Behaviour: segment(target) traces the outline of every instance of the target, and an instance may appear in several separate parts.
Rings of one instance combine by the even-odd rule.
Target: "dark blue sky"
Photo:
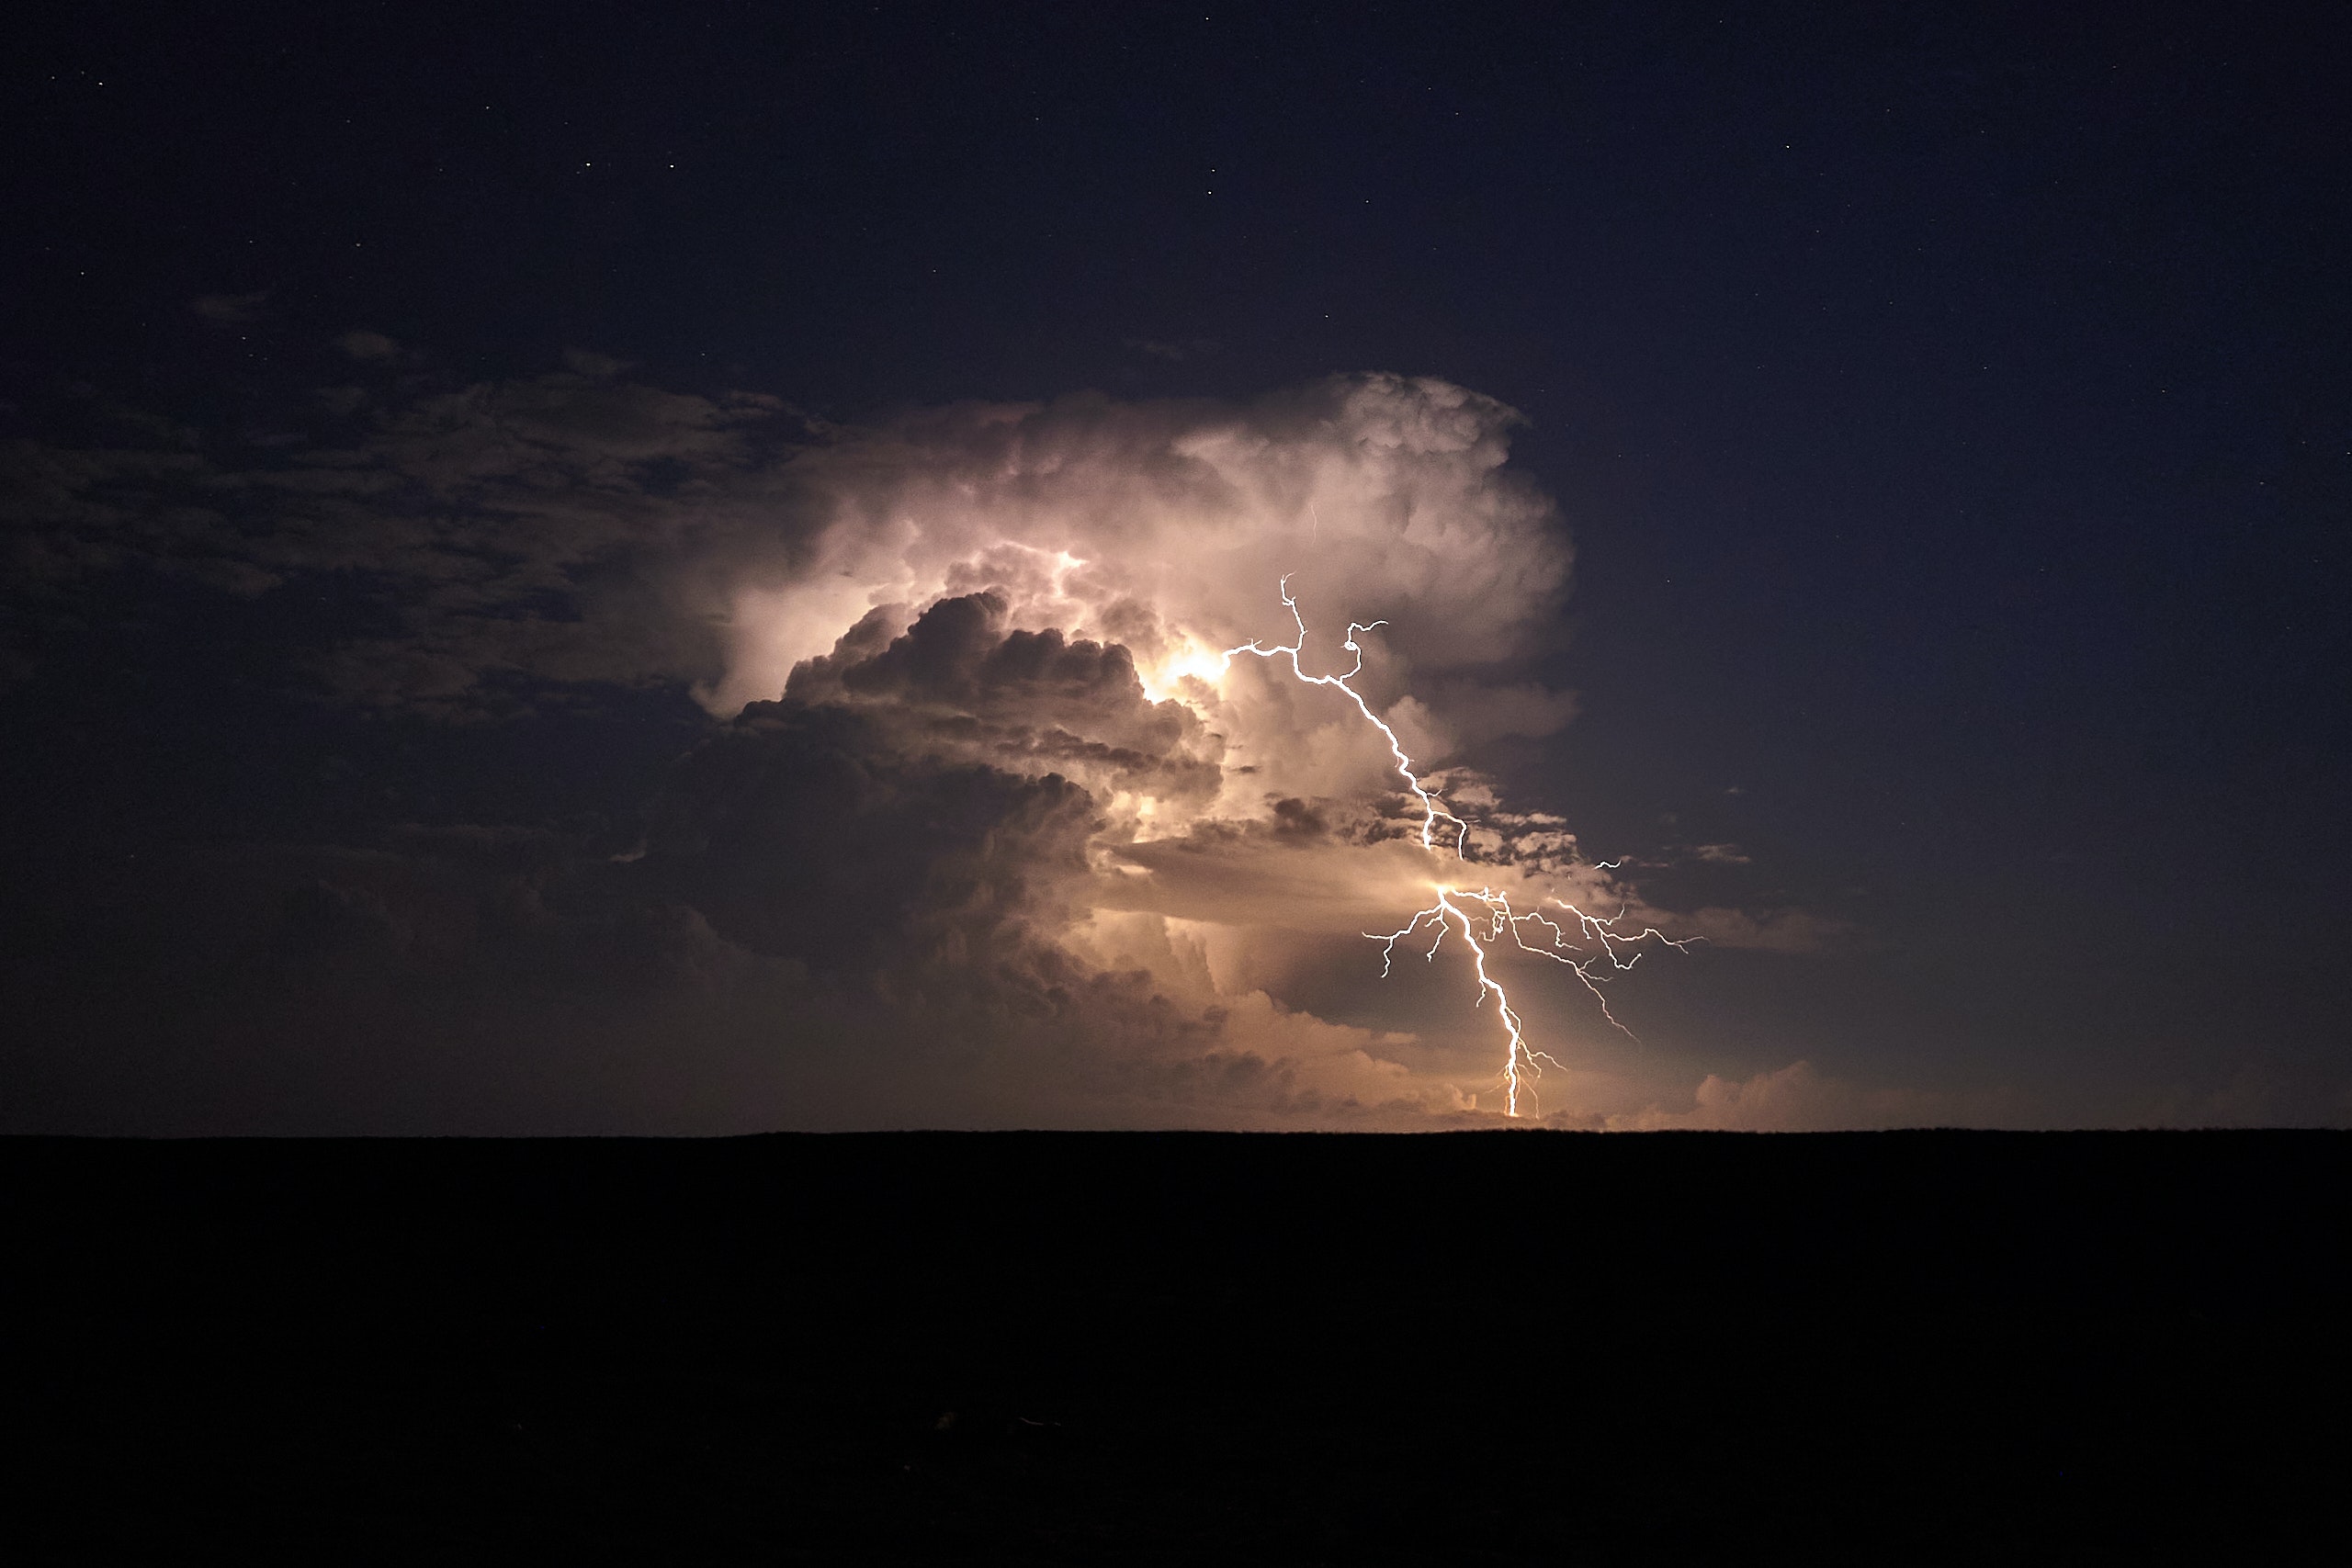
[[[382,333],[443,385],[536,376],[586,348],[676,391],[761,390],[829,420],[964,399],[1249,397],[1340,370],[1441,376],[1524,412],[1513,459],[1559,499],[1578,551],[1574,589],[1543,674],[1580,694],[1575,724],[1489,759],[1515,796],[1566,814],[1596,851],[1736,841],[1751,863],[1658,873],[1661,894],[1784,900],[1852,925],[1852,941],[1801,960],[1724,954],[1643,994],[1653,1029],[1731,1078],[1803,1058],[1842,1080],[2024,1093],[2039,1119],[2332,1120],[2352,1116],[2346,944],[2346,525],[2352,511],[2352,319],[2342,85],[2352,59],[2341,8],[1970,8],[1926,18],[1869,7],[571,6],[54,7],[9,50],[0,304],[8,434],[27,452],[79,448],[135,410],[256,451],[341,365],[340,333]],[[10,612],[27,662],[8,692],[20,947],[66,952],[61,911],[98,906],[117,846],[360,841],[393,824],[621,817],[705,722],[680,692],[481,729],[362,721],[292,690],[279,666],[369,614],[364,587],[229,605],[133,566]],[[62,1068],[16,1092],[11,1124],[105,1118]]]

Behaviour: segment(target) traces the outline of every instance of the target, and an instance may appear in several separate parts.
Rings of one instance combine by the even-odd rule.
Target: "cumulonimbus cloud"
[[[808,420],[768,397],[693,397],[628,383],[616,364],[582,358],[557,376],[403,399],[379,389],[334,400],[335,438],[240,463],[182,448],[47,457],[27,502],[47,581],[139,561],[254,596],[328,572],[379,582],[399,626],[333,648],[313,675],[344,699],[430,718],[481,721],[553,691],[661,684],[691,689],[716,723],[647,808],[643,842],[612,864],[534,874],[518,919],[533,954],[611,942],[611,931],[661,931],[681,973],[730,977],[767,997],[780,1050],[821,1051],[873,1100],[865,1118],[1422,1126],[1491,1111],[1498,1036],[1466,990],[1442,1022],[1384,1023],[1371,931],[1395,929],[1444,874],[1535,908],[1547,898],[1668,924],[1620,874],[1591,863],[1558,817],[1509,807],[1475,767],[1485,741],[1558,728],[1573,705],[1532,675],[1568,581],[1571,550],[1555,504],[1506,462],[1514,412],[1451,383],[1384,375],[1339,377],[1243,405],[1077,397],[1038,405],[964,404],[843,427]],[[438,906],[402,899],[449,879],[355,873],[288,892],[385,965],[425,964]],[[1438,870],[1387,733],[1463,820],[1470,864]],[[1804,946],[1810,929],[1702,910],[1703,935],[1739,945]],[[1301,670],[1344,671],[1367,706],[1234,648],[1302,634]],[[963,1089],[924,1099],[954,1058]],[[1578,1039],[1611,1037],[1584,1011]]]

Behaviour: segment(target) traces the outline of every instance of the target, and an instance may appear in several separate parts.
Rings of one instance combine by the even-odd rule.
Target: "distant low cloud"
[[[1216,341],[1204,338],[1192,338],[1174,341],[1132,338],[1125,341],[1125,346],[1138,353],[1172,363],[1181,363],[1207,357],[1220,351],[1222,345]]]
[[[609,379],[619,376],[630,368],[629,363],[608,355],[586,349],[573,348],[564,353],[563,359],[567,368],[576,374],[596,379]]]
[[[200,320],[216,326],[230,326],[250,324],[262,320],[268,295],[266,289],[241,295],[215,294],[198,296],[191,301],[190,309]]]
[[[1802,1059],[1777,1070],[1736,1082],[1710,1073],[1697,1088],[1693,1105],[1685,1110],[1653,1109],[1608,1116],[1600,1124],[1612,1131],[1681,1130],[1771,1132],[1848,1131],[1915,1127],[2030,1125],[2035,1112],[2021,1095],[2004,1091],[1973,1094],[1895,1087],[1873,1088],[1826,1076]]]
[[[374,331],[356,330],[343,334],[335,340],[335,345],[352,359],[363,362],[383,362],[398,358],[401,351],[398,343],[388,335]]]

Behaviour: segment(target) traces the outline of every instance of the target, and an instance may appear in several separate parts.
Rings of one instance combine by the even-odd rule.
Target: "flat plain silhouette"
[[[353,1561],[601,1558],[812,1562],[1532,1562],[1800,1556],[1933,1562],[2202,1545],[2260,1556],[2321,1522],[2342,1472],[2352,1136],[2312,1133],[1596,1136],[1520,1133],[1422,1136],[1023,1134],[786,1136],[710,1141],[119,1142],[22,1139],[0,1144],[11,1314],[6,1393],[23,1561],[71,1561],[202,1543]]]

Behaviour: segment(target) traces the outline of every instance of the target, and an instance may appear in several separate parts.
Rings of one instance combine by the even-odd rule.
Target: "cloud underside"
[[[334,439],[285,444],[240,463],[184,431],[111,449],[11,455],[11,547],[34,598],[55,606],[110,572],[184,577],[249,601],[357,583],[374,610],[369,626],[308,656],[300,675],[322,700],[433,724],[474,725],[631,687],[690,688],[713,716],[708,735],[673,767],[625,853],[548,829],[414,829],[370,849],[208,851],[152,889],[180,1007],[160,1021],[120,998],[85,1013],[85,1047],[141,1086],[229,1058],[271,1094],[214,1106],[215,1129],[698,1130],[931,1123],[1424,1127],[1482,1124],[1497,1114],[1504,1039],[1460,944],[1384,982],[1377,942],[1452,885],[1553,911],[1548,953],[1500,953],[1541,1043],[1562,1060],[1528,1106],[1568,1125],[1879,1123],[1914,1111],[1797,1077],[1702,1089],[1693,1111],[1668,1110],[1611,1062],[1617,1036],[1563,957],[1617,961],[1573,912],[1600,912],[1733,946],[1801,951],[1829,933],[1799,912],[1652,910],[1631,881],[1590,863],[1557,818],[1507,811],[1475,763],[1487,742],[1557,729],[1573,704],[1528,677],[1565,590],[1570,556],[1551,502],[1504,466],[1510,411],[1443,382],[1341,378],[1240,409],[1200,403],[959,406],[851,430],[810,423],[770,398],[684,396],[631,384],[592,357],[558,377],[404,398],[368,386],[321,400]],[[1423,847],[1423,811],[1397,771],[1388,732],[1469,822],[1469,862]],[[404,355],[381,334],[352,333],[342,348],[362,371],[390,377]],[[1231,649],[1300,640],[1297,665]],[[1367,710],[1312,677],[1348,670]]]

